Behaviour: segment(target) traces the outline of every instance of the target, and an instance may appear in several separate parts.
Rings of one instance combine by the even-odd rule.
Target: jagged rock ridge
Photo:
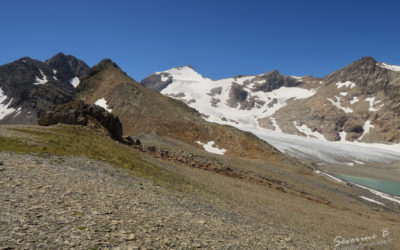
[[[72,56],[66,56],[60,53],[43,63],[28,57],[22,58],[18,60],[0,67],[0,124],[35,124],[39,114],[60,104],[66,103],[72,100],[75,91],[74,88],[79,82],[79,78],[88,72],[89,68],[84,62],[79,60]]]

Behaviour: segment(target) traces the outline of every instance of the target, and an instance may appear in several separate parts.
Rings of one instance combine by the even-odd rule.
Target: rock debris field
[[[233,211],[219,208],[210,201],[178,191],[163,188],[147,180],[135,176],[127,170],[115,167],[105,163],[81,157],[40,157],[29,155],[23,155],[1,152],[0,157],[0,225],[0,249],[32,249],[36,248],[95,249],[164,249],[211,248],[215,249],[232,247],[247,248],[278,248],[293,249],[293,243],[290,237],[276,234],[269,228],[261,226],[254,221]]]

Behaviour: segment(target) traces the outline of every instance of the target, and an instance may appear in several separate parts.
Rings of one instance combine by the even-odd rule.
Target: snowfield
[[[400,144],[393,145],[383,144],[370,144],[358,142],[351,142],[344,140],[346,132],[340,133],[341,141],[337,142],[327,141],[321,133],[311,131],[306,125],[294,124],[298,130],[310,138],[282,133],[273,116],[275,112],[286,105],[288,101],[295,99],[303,99],[313,96],[317,91],[296,87],[283,87],[269,92],[251,91],[252,84],[245,84],[246,80],[251,80],[255,76],[250,76],[213,80],[204,77],[190,67],[186,66],[164,71],[172,76],[172,83],[162,90],[162,94],[170,96],[184,96],[175,99],[188,101],[194,98],[195,102],[190,102],[189,106],[208,116],[207,121],[234,126],[239,129],[250,132],[272,145],[282,152],[287,153],[297,158],[317,160],[336,164],[376,162],[389,163],[400,160]],[[230,107],[227,103],[232,82],[240,84],[248,93],[248,98],[255,98],[255,100],[265,101],[265,105],[255,105],[252,109],[244,110],[239,107]],[[276,131],[260,128],[257,119],[269,117]],[[347,81],[336,84],[338,88],[352,88],[356,86],[353,82]],[[347,112],[352,112],[352,109],[340,106],[340,97],[336,97],[338,102],[330,100],[332,104]],[[367,122],[364,126],[365,134],[374,126]],[[214,93],[210,90],[221,88],[220,92]],[[209,148],[214,144],[200,144]],[[359,100],[355,98],[351,101],[352,105]],[[378,103],[371,99],[371,106]],[[218,100],[211,105],[213,98]]]
[[[375,162],[390,163],[394,161],[400,161],[400,144],[393,145],[379,144],[371,144],[356,142],[335,142],[310,138],[287,134],[277,133],[277,132],[261,128],[252,128],[245,126],[235,126],[239,129],[253,133],[261,139],[266,141],[278,149],[279,151],[287,153],[297,158],[316,159],[335,164],[343,164],[354,161],[363,162]]]
[[[181,93],[185,94],[185,97],[177,99],[188,101],[192,99],[197,101],[188,105],[209,116],[209,120],[216,122],[222,122],[224,118],[228,120],[232,120],[244,125],[258,126],[257,119],[272,116],[278,110],[287,104],[288,99],[302,99],[310,97],[315,94],[315,91],[296,87],[282,87],[271,92],[254,91],[250,90],[251,86],[247,86],[243,85],[246,80],[251,80],[255,76],[247,76],[235,78],[229,78],[215,81],[208,78],[205,78],[188,66],[170,69],[164,72],[171,74],[173,78],[173,82],[161,91],[162,94],[172,96]],[[239,107],[234,108],[229,106],[227,103],[232,82],[235,82],[244,86],[244,88],[249,94],[248,98],[252,97],[258,100],[267,102],[263,106],[257,105],[249,110],[240,109]],[[209,95],[210,91],[216,88],[221,88],[221,94]],[[220,100],[215,107],[210,104],[213,98]],[[268,103],[271,103],[271,107],[268,107]]]

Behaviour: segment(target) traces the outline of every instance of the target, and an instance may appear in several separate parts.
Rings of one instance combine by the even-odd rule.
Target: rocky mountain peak
[[[110,59],[103,59],[97,64],[89,70],[88,75],[90,77],[95,75],[111,67],[111,68],[115,68],[120,69],[119,66]]]
[[[377,61],[372,57],[369,56],[363,57],[357,60],[350,64],[361,67],[362,66],[367,66],[376,65]]]
[[[394,79],[390,71],[380,66],[378,62],[374,58],[370,57],[365,57],[353,62],[347,66],[339,70],[332,73],[325,77],[325,81],[327,85],[339,83],[348,81],[352,82],[360,88],[361,93],[369,94],[373,94],[379,91],[387,91],[387,85]]]
[[[54,70],[54,73],[57,78],[70,82],[74,77],[80,78],[88,73],[90,69],[88,65],[84,62],[71,55],[66,55],[60,52],[44,62],[44,63]]]
[[[184,65],[186,66],[179,66],[175,67],[175,69],[180,70],[190,69],[194,71],[196,71],[193,66],[189,65]]]
[[[269,92],[275,89],[277,89],[283,86],[290,87],[296,86],[302,83],[298,80],[294,78],[285,76],[281,74],[278,70],[274,70],[258,76],[257,77],[253,79],[259,82],[255,84],[253,88],[253,91],[260,91]]]

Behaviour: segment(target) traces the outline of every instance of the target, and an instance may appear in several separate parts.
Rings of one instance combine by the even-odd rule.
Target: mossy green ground
[[[105,161],[111,164],[131,170],[134,174],[151,180],[157,183],[177,188],[183,188],[188,185],[184,180],[172,173],[166,170],[153,165],[141,159],[134,150],[122,144],[102,135],[96,133],[90,129],[85,127],[64,125],[60,125],[53,127],[48,127],[42,128],[32,127],[8,128],[23,136],[23,139],[19,138],[0,137],[0,149],[1,151],[25,154],[34,154],[43,157],[48,157],[49,155],[66,156],[81,156],[90,158],[96,160]]]

